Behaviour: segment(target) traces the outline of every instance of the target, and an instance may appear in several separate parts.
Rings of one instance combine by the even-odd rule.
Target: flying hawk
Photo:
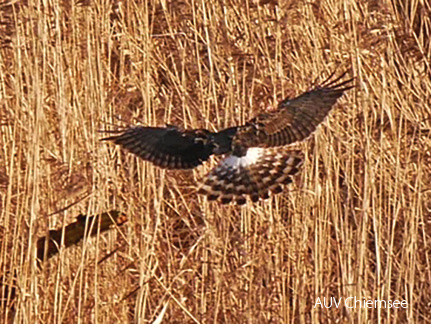
[[[191,169],[203,163],[212,155],[225,155],[224,159],[207,175],[200,187],[199,193],[206,195],[209,200],[217,200],[223,204],[234,202],[240,205],[244,204],[248,195],[253,202],[268,198],[270,192],[277,193],[282,192],[282,186],[291,182],[293,177],[298,171],[303,161],[302,151],[292,149],[290,144],[301,141],[309,137],[328,114],[333,106],[345,91],[352,88],[352,79],[340,81],[346,73],[333,80],[334,73],[319,85],[293,99],[286,98],[278,104],[278,109],[258,115],[241,126],[230,127],[215,133],[205,129],[183,129],[170,125],[163,127],[152,127],[134,126],[122,131],[113,131],[116,135],[101,140],[111,141],[143,159],[163,168],[174,169]]]

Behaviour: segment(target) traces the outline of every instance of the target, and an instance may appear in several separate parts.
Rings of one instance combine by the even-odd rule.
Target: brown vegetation
[[[431,85],[430,0],[386,1],[363,0],[261,1],[57,1],[13,0],[0,3],[0,251],[0,322],[33,323],[128,323],[304,323],[347,322],[362,323],[431,322]],[[264,202],[237,207],[209,203],[195,193],[195,182],[207,172],[214,161],[195,171],[163,171],[100,141],[100,130],[131,124],[159,125],[168,124],[215,129],[241,123],[287,96],[298,94],[337,68],[350,68],[357,87],[349,91],[314,137],[305,144],[306,162],[295,183],[283,194]],[[63,247],[58,255],[37,267],[37,239],[50,231],[70,224],[75,214],[99,214],[115,208],[126,214],[129,223],[68,248]],[[350,297],[408,301],[408,309],[314,308],[317,297]],[[16,294],[8,295],[12,286]]]

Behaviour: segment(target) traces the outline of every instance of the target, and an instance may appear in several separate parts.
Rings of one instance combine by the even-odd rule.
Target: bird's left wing
[[[120,134],[101,139],[105,141],[111,141],[143,159],[163,168],[174,169],[188,169],[193,168],[201,164],[208,159],[213,152],[214,145],[212,141],[211,132],[201,129],[182,130],[175,126],[159,127],[151,127],[135,126],[127,129],[123,132],[116,132]]]

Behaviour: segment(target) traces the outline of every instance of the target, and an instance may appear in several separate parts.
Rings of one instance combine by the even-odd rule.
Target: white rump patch
[[[241,167],[244,168],[256,163],[261,158],[264,153],[264,148],[249,148],[247,151],[245,156],[240,157],[232,155],[229,156],[222,161],[222,165],[221,166],[225,168],[232,168],[237,169]]]

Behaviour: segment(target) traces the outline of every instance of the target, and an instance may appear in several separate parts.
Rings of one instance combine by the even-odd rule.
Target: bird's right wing
[[[353,87],[351,83],[354,79],[349,79],[345,81],[339,81],[345,76],[346,72],[333,80],[333,73],[328,79],[317,86],[295,98],[290,99],[288,98],[280,102],[277,110],[259,115],[254,118],[247,123],[249,128],[244,128],[244,132],[239,132],[238,135],[244,138],[250,137],[254,139],[254,142],[247,146],[257,146],[266,147],[281,146],[304,140],[314,132],[319,124],[323,121],[343,93]]]
[[[123,132],[113,131],[119,134],[101,139],[107,141],[111,141],[143,159],[163,168],[174,169],[188,169],[193,168],[201,164],[208,159],[213,152],[213,144],[210,138],[210,132],[202,129],[192,130],[182,130],[174,126],[162,127],[149,127],[137,126],[128,128]]]

